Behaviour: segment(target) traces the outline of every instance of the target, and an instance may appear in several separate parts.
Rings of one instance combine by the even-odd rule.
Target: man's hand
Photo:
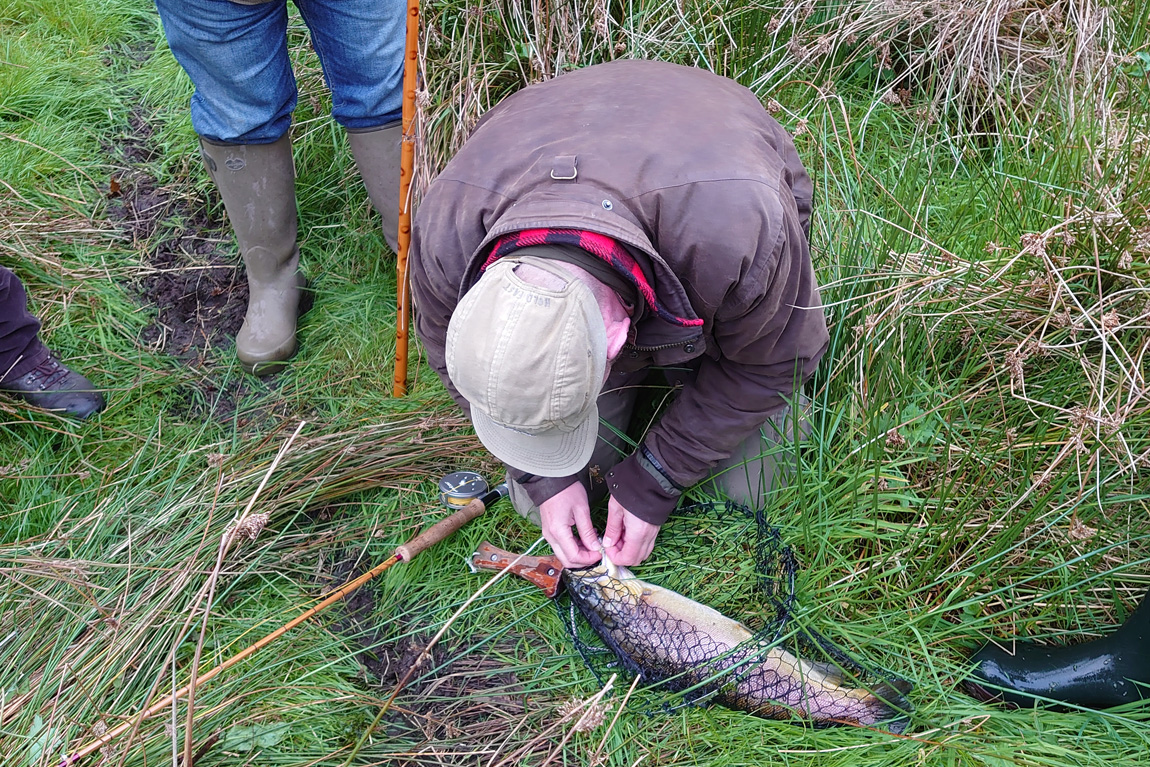
[[[639,518],[628,511],[611,496],[608,506],[608,516],[603,543],[606,549],[606,555],[615,564],[629,566],[640,564],[650,555],[660,528]]]
[[[591,519],[587,493],[581,482],[577,481],[542,503],[539,508],[543,535],[564,566],[577,568],[592,565],[601,560],[600,543]],[[577,527],[578,537],[572,535],[572,526]]]

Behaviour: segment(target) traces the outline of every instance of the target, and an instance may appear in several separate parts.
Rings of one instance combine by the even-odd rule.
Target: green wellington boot
[[[347,132],[350,148],[373,206],[381,216],[384,236],[393,253],[397,253],[400,170],[402,127],[400,122],[395,122],[379,128]]]
[[[249,297],[245,320],[236,338],[237,355],[245,371],[259,375],[274,373],[296,352],[296,325],[306,280],[299,269],[299,252],[297,244],[297,214],[294,183],[294,167],[289,133],[272,144],[233,145],[200,140],[202,156],[220,192],[228,217],[236,236],[247,273]]]
[[[994,644],[987,644],[970,658],[976,663],[971,676],[964,684],[969,694],[983,701],[1004,702],[1011,706],[1032,707],[1054,701],[1092,709],[1104,709],[1150,697],[1150,607],[1144,594],[1141,604],[1117,630],[1103,638],[1063,647],[1037,645],[1029,642],[1016,642],[1009,653]]]

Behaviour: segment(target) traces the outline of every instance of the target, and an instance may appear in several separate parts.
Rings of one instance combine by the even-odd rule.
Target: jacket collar
[[[497,239],[483,265],[484,270],[498,259],[529,247],[550,245],[574,247],[606,265],[636,291],[647,308],[667,323],[682,327],[702,327],[703,319],[679,316],[669,311],[662,303],[647,275],[635,256],[625,247],[612,238],[594,232],[572,229],[545,228],[517,231]]]
[[[564,187],[564,195],[557,194],[554,188],[530,192],[512,205],[489,227],[486,235],[472,254],[459,289],[460,299],[480,277],[485,262],[495,242],[505,235],[525,230],[550,228],[579,230],[606,236],[627,247],[648,277],[660,304],[670,315],[693,323],[685,326],[667,323],[669,327],[657,334],[677,338],[699,335],[702,322],[691,305],[678,278],[656,250],[634,217],[624,204],[590,185],[579,184]]]

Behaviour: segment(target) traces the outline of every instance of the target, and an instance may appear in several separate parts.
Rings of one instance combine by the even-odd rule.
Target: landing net
[[[647,690],[656,693],[643,699],[656,701],[645,710],[673,710],[682,706],[715,703],[773,718],[790,719],[796,716],[823,724],[893,718],[910,709],[902,694],[910,684],[862,664],[815,630],[795,619],[797,561],[792,549],[782,541],[779,529],[767,522],[763,513],[729,501],[712,501],[686,505],[676,514],[697,532],[745,524],[753,534],[754,577],[742,579],[754,583],[740,604],[758,603],[757,619],[746,621],[753,634],[731,649],[707,633],[653,605],[627,597],[611,599],[606,606],[571,586],[556,601],[578,652],[602,685],[612,673],[640,677]],[[641,573],[642,580],[668,588],[697,601],[687,585],[676,584],[675,570],[691,569],[681,564],[657,578]],[[876,698],[859,701],[856,687],[875,692]],[[819,684],[824,673],[841,679],[841,684]],[[720,608],[730,618],[746,617]]]

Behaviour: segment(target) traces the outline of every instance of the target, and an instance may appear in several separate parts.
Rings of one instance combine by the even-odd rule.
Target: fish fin
[[[821,675],[822,679],[816,680],[829,685],[840,686],[854,686],[853,682],[846,678],[842,669],[837,665],[827,662],[805,659],[803,662],[813,671]]]
[[[908,717],[915,709],[905,696],[914,687],[909,681],[901,680],[885,681],[874,688],[868,703],[869,724],[883,724],[892,734],[900,734],[906,730],[909,725]]]

